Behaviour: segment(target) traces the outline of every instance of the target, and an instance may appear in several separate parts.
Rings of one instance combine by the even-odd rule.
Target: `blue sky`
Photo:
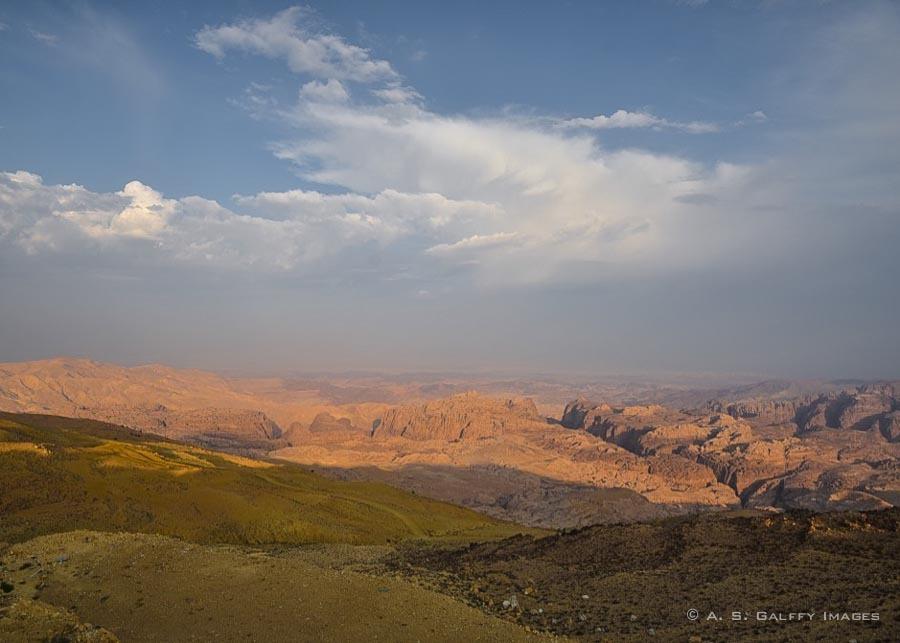
[[[0,15],[0,237],[0,296],[17,303],[0,333],[0,359],[27,359],[66,352],[119,361],[165,361],[216,368],[336,370],[350,368],[627,372],[719,370],[779,375],[898,377],[898,275],[900,135],[900,9],[891,2],[660,2],[627,3],[285,3],[5,3]],[[212,316],[218,327],[198,339],[196,329]],[[171,317],[148,314],[146,309],[178,311]]]

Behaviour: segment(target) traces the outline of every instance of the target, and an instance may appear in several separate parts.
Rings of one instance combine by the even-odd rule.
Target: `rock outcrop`
[[[734,401],[712,400],[706,404],[708,410],[727,414],[735,418],[749,420],[758,425],[773,425],[794,424],[799,432],[805,432],[826,429],[880,430],[884,419],[898,408],[897,388],[893,383],[863,385],[836,392],[830,392],[817,395],[806,395],[788,399],[747,399]]]
[[[884,438],[890,442],[900,442],[900,411],[895,411],[885,414],[879,418],[879,428]]]
[[[751,419],[758,422],[768,424],[781,424],[794,422],[798,409],[803,404],[799,400],[773,400],[757,399],[732,402],[724,402],[717,400],[710,401],[706,407],[711,411],[717,413],[725,413],[737,419]]]
[[[327,412],[324,412],[317,415],[308,428],[311,433],[322,434],[336,434],[355,431],[352,422],[347,418],[338,418]]]
[[[263,412],[249,409],[207,408],[181,410],[173,410],[159,404],[150,406],[142,405],[137,406],[117,405],[94,407],[77,407],[72,416],[98,420],[130,427],[169,438],[196,443],[204,446],[229,450],[253,449],[265,451],[274,448],[276,442],[282,435],[282,429]]]
[[[443,441],[472,440],[501,436],[507,433],[526,430],[546,423],[546,419],[541,417],[533,401],[529,399],[515,399],[499,400],[471,392],[422,404],[406,405],[392,408],[373,424],[372,434],[373,438],[401,437],[413,440],[439,440]]]
[[[820,430],[825,428],[863,430],[880,429],[881,420],[899,407],[895,389],[892,385],[868,385],[857,388],[856,390],[821,396],[799,409],[795,420],[799,431],[804,432]]]
[[[731,488],[745,506],[824,510],[829,509],[872,509],[890,504],[884,498],[895,498],[900,484],[896,466],[900,452],[896,445],[900,423],[893,385],[868,385],[849,390],[790,400],[757,400],[727,403],[714,401],[695,411],[678,411],[657,406],[617,407],[577,400],[567,405],[563,417],[564,426],[591,434],[651,461],[665,454],[707,467],[718,482]],[[671,469],[665,473],[674,491],[685,480],[690,480],[688,470]]]

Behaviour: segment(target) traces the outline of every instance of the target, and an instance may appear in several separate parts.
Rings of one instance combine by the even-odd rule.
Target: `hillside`
[[[491,519],[472,511],[416,496],[379,483],[333,481],[305,471],[295,465],[256,460],[209,451],[95,421],[48,416],[0,414],[0,540],[15,542],[43,534],[76,529],[154,533],[200,542],[251,543],[302,543],[317,542],[378,543],[407,538],[470,539],[498,538],[520,531],[516,526]]]
[[[214,641],[218,642],[323,641],[547,641],[517,625],[493,617],[451,598],[399,579],[361,573],[352,569],[361,563],[383,555],[384,547],[348,547],[339,545],[261,549],[216,545],[199,545],[157,535],[79,531],[43,536],[0,551],[0,577],[15,589],[0,595],[0,640],[7,642],[45,641],[82,643]]]
[[[804,512],[770,515],[746,512],[698,515],[645,524],[595,526],[538,539],[524,536],[457,549],[403,548],[386,563],[388,568],[427,587],[446,592],[497,616],[544,631],[607,641],[812,641],[900,641],[900,510],[895,508],[877,512],[815,514]],[[788,614],[812,613],[801,621]],[[693,621],[687,613],[694,608],[698,614]],[[823,619],[823,611],[839,617]]]

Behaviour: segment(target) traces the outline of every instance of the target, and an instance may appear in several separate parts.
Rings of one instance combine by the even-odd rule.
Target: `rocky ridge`
[[[896,388],[890,384],[858,386],[848,390],[789,400],[758,399],[708,402],[703,410],[675,410],[662,407],[618,407],[578,400],[567,405],[562,417],[562,425],[587,432],[642,456],[657,456],[664,453],[696,462],[710,469],[720,482],[732,488],[743,506],[824,510],[885,508],[896,502],[900,479],[898,468]]]
[[[891,383],[861,385],[847,390],[785,400],[751,399],[732,401],[711,400],[706,407],[713,412],[726,413],[734,418],[752,420],[757,423],[773,425],[782,424],[795,424],[799,433],[828,429],[878,430],[890,441],[896,441],[896,413],[900,407],[897,385]]]

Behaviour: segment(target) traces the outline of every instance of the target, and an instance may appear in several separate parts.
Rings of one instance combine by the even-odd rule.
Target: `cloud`
[[[275,119],[287,133],[270,146],[277,157],[293,164],[300,179],[323,188],[235,196],[231,208],[199,196],[171,199],[138,182],[114,193],[93,193],[79,186],[45,186],[37,176],[21,172],[3,175],[0,225],[7,242],[33,253],[70,248],[129,249],[152,260],[306,273],[325,270],[337,278],[366,271],[373,278],[391,278],[401,270],[425,280],[453,274],[482,284],[505,285],[594,282],[635,275],[671,275],[680,270],[702,271],[790,258],[817,225],[816,213],[834,207],[882,209],[897,203],[897,189],[881,175],[859,167],[896,167],[896,146],[882,144],[897,132],[897,90],[886,77],[857,63],[872,55],[865,47],[890,21],[847,23],[822,42],[842,41],[842,56],[817,55],[815,63],[827,69],[798,63],[795,74],[808,84],[798,112],[826,114],[829,128],[808,128],[804,145],[741,164],[631,148],[607,148],[591,130],[615,128],[669,128],[694,133],[713,131],[714,123],[671,121],[645,111],[624,111],[582,119],[523,116],[514,113],[444,114],[431,110],[420,93],[395,76],[365,75],[340,56],[317,60],[323,76],[300,85],[292,104],[280,104],[262,85],[251,86],[243,102],[255,117]],[[299,26],[306,10],[292,9],[269,20],[244,20],[229,26],[204,29],[197,37],[197,44],[217,57],[234,47],[285,61],[295,69],[296,41],[319,39],[310,26]],[[839,96],[824,100],[839,79],[847,81]],[[878,46],[891,55],[896,47],[886,35]],[[747,115],[748,122],[768,119],[761,110]],[[876,68],[891,71],[887,53]],[[860,113],[880,118],[876,129]],[[796,143],[803,131],[778,140]],[[369,85],[349,91],[350,79]],[[838,160],[823,148],[845,150]],[[858,98],[872,95],[874,108]],[[829,103],[817,113],[809,104]],[[832,223],[832,230],[847,230],[843,223]]]
[[[118,193],[96,193],[78,185],[45,185],[40,176],[24,171],[0,173],[0,244],[10,244],[32,255],[50,252],[63,252],[88,256],[97,252],[121,255],[123,261],[139,260],[148,264],[168,265],[173,262],[228,269],[252,267],[266,271],[315,271],[322,262],[347,250],[373,244],[382,247],[413,237],[426,246],[459,233],[460,227],[497,214],[497,205],[472,201],[455,201],[436,194],[408,194],[389,189],[370,197],[354,194],[324,194],[312,191],[265,192],[250,196],[235,196],[235,202],[244,213],[235,212],[214,201],[195,196],[172,200],[139,181],[131,181]]]
[[[734,127],[741,127],[749,125],[760,125],[769,121],[767,114],[761,110],[757,110],[746,115],[745,117],[738,120],[733,123]]]
[[[559,114],[527,114],[471,104],[465,113],[440,112],[425,97],[390,90],[425,91],[392,74],[348,77],[341,57],[327,58],[327,69],[293,77],[293,92],[253,85],[244,99],[253,115],[275,120],[273,151],[294,167],[300,189],[247,194],[227,200],[168,194],[146,176],[127,175],[142,182],[100,191],[97,186],[59,185],[30,172],[0,173],[0,262],[6,299],[0,343],[22,353],[103,350],[124,360],[157,359],[159,350],[177,360],[233,360],[236,346],[247,364],[358,368],[361,353],[375,365],[419,368],[445,364],[547,368],[572,369],[572,363],[599,369],[786,369],[805,377],[820,369],[837,375],[889,376],[896,372],[900,225],[900,85],[896,81],[900,26],[897,3],[866,3],[815,14],[789,12],[759,28],[779,46],[752,59],[736,92],[691,95],[700,104],[737,111],[719,123],[730,128],[741,115],[749,128],[760,105],[770,117],[754,137],[746,130],[722,137],[634,137],[649,150],[612,147],[631,133],[662,126],[668,87],[641,87],[649,104],[661,105],[640,128],[616,130],[624,136],[595,136],[606,129],[558,126]],[[290,45],[270,52],[222,41],[212,54],[259,53],[278,65],[288,64]],[[98,64],[117,65],[126,83],[130,62],[117,63],[126,49],[111,46],[96,50]],[[62,37],[54,54],[74,54],[73,31],[42,24]],[[307,40],[326,33],[304,17],[296,22]],[[252,173],[235,184],[251,185],[259,173]],[[409,47],[395,47],[399,59],[408,59]],[[784,42],[785,27],[798,36]],[[269,69],[255,79],[271,82]]]
[[[444,231],[446,239],[419,249],[421,253],[449,264],[462,263],[482,282],[500,284],[544,282],[570,279],[573,264],[592,266],[593,278],[603,278],[594,265],[601,260],[609,270],[651,270],[660,265],[672,267],[708,260],[728,248],[727,231],[719,220],[703,234],[718,241],[715,248],[705,253],[696,252],[697,234],[690,213],[698,209],[698,198],[742,210],[753,200],[742,193],[754,175],[753,168],[724,163],[705,165],[682,157],[634,149],[606,150],[592,137],[569,128],[558,128],[541,119],[521,118],[506,113],[495,116],[448,116],[432,112],[417,102],[353,102],[326,106],[302,98],[296,105],[273,110],[269,115],[297,128],[297,138],[282,140],[273,147],[277,157],[293,162],[303,179],[363,194],[376,193],[388,186],[405,193],[434,193],[456,201],[466,200],[498,204],[495,216],[478,218]]]
[[[224,58],[229,50],[237,50],[260,55],[274,59],[284,59],[291,70],[296,73],[308,74],[321,78],[367,82],[397,78],[398,74],[387,61],[374,59],[368,50],[348,43],[342,37],[315,30],[313,10],[300,7],[291,7],[280,12],[268,19],[248,19],[215,27],[206,26],[196,34],[194,42],[198,48],[220,59]]]
[[[559,126],[572,128],[603,129],[646,128],[659,129],[674,129],[693,134],[711,133],[720,131],[720,127],[713,123],[698,121],[685,122],[673,121],[656,116],[648,112],[631,112],[620,109],[610,115],[599,115],[587,118],[573,118],[559,121]]]
[[[314,80],[303,85],[300,90],[300,97],[303,99],[326,102],[346,102],[349,98],[349,93],[341,82],[335,79],[330,79],[326,82],[322,82]]]
[[[461,221],[490,219],[498,214],[498,205],[489,203],[469,200],[453,200],[436,193],[407,193],[387,189],[371,197],[358,194],[324,194],[314,191],[294,190],[283,192],[263,192],[253,196],[235,196],[235,202],[248,211],[259,213],[266,218],[299,218],[305,221],[326,223],[342,217],[351,222],[364,222],[399,230],[424,229],[439,229]]]
[[[422,101],[423,97],[419,92],[409,87],[401,85],[394,85],[386,88],[372,90],[372,94],[383,101],[389,103],[413,103]]]
[[[439,244],[431,247],[426,250],[427,253],[437,255],[450,255],[468,250],[487,248],[494,248],[515,243],[520,236],[517,232],[501,232],[492,234],[482,235],[476,234],[452,243]]]
[[[609,128],[669,128],[697,134],[718,130],[714,123],[671,121],[646,112],[618,112],[589,119],[527,119],[505,113],[495,116],[442,115],[425,108],[423,95],[400,79],[388,64],[388,74],[350,74],[346,65],[312,63],[301,44],[319,37],[299,23],[312,17],[304,10],[292,9],[265,20],[244,20],[228,26],[203,29],[196,37],[197,46],[219,58],[231,47],[286,61],[289,68],[328,78],[304,84],[294,105],[279,105],[272,95],[253,89],[242,102],[255,118],[270,118],[294,128],[297,132],[270,145],[277,157],[294,163],[302,179],[347,190],[350,195],[376,195],[375,202],[389,194],[429,194],[458,203],[494,204],[494,215],[458,220],[425,243],[420,228],[409,234],[403,252],[425,273],[428,256],[449,265],[457,261],[471,267],[482,281],[523,283],[558,279],[568,264],[602,261],[618,266],[657,262],[663,244],[677,244],[681,231],[665,239],[664,231],[676,214],[698,204],[679,197],[696,193],[713,194],[726,189],[725,164],[706,166],[680,157],[637,150],[607,151],[578,130]],[[372,85],[367,94],[350,94],[340,80],[354,80]],[[679,250],[668,253],[667,260],[674,264],[693,256]],[[238,202],[245,209],[259,201],[244,199]],[[306,208],[314,208],[305,192],[301,198]]]
[[[53,210],[54,216],[72,223],[87,236],[93,238],[118,237],[144,239],[158,239],[167,229],[169,221],[176,211],[177,202],[170,199],[164,199],[160,193],[138,181],[132,181],[114,195],[121,198],[123,208],[85,208],[82,202],[76,202],[73,207],[67,209],[65,200],[60,200],[58,209]],[[94,196],[77,187],[70,185],[72,192],[78,191],[83,198]]]
[[[273,213],[287,197],[302,203],[305,216],[324,210],[348,223],[347,212],[326,209],[358,199],[371,199],[363,210],[378,211],[378,222],[404,240],[401,253],[413,271],[430,274],[434,262],[463,265],[484,283],[529,283],[569,279],[573,265],[593,266],[599,261],[617,269],[645,269],[664,260],[671,266],[699,261],[699,256],[680,246],[688,228],[678,229],[672,222],[697,205],[684,195],[701,193],[726,204],[729,198],[720,194],[737,187],[749,173],[727,164],[702,165],[685,158],[639,150],[606,150],[581,130],[609,127],[671,128],[693,133],[716,131],[716,124],[670,121],[645,112],[619,111],[610,116],[570,120],[522,118],[505,113],[494,116],[441,115],[426,108],[423,96],[395,75],[337,73],[335,67],[294,60],[296,43],[318,37],[298,24],[307,13],[294,8],[269,20],[246,20],[217,29],[205,28],[195,39],[200,48],[220,58],[232,46],[272,58],[284,58],[290,68],[328,77],[303,84],[294,105],[281,105],[266,91],[254,87],[240,103],[256,118],[273,119],[297,132],[270,145],[276,156],[294,164],[299,175],[310,182],[348,191],[338,200],[291,193],[237,199],[244,210],[259,206]],[[491,216],[454,216],[452,225],[420,227],[409,216],[397,219],[378,207],[387,200],[399,208],[399,194],[424,195],[454,203],[491,204]],[[343,77],[372,85],[368,93],[351,94],[341,82]]]
[[[46,45],[51,46],[55,46],[59,44],[59,38],[57,35],[40,31],[31,28],[30,33],[33,38]]]
[[[749,114],[747,118],[752,121],[760,123],[768,121],[767,115],[761,110],[757,110]]]
[[[169,221],[177,212],[178,204],[138,181],[129,182],[121,191],[114,193],[93,193],[78,185],[64,185],[46,186],[38,175],[23,171],[0,173],[0,238],[11,240],[32,254],[44,249],[59,249],[77,240],[90,244],[95,243],[103,244],[115,240],[140,239],[150,241],[161,239],[168,232]]]

